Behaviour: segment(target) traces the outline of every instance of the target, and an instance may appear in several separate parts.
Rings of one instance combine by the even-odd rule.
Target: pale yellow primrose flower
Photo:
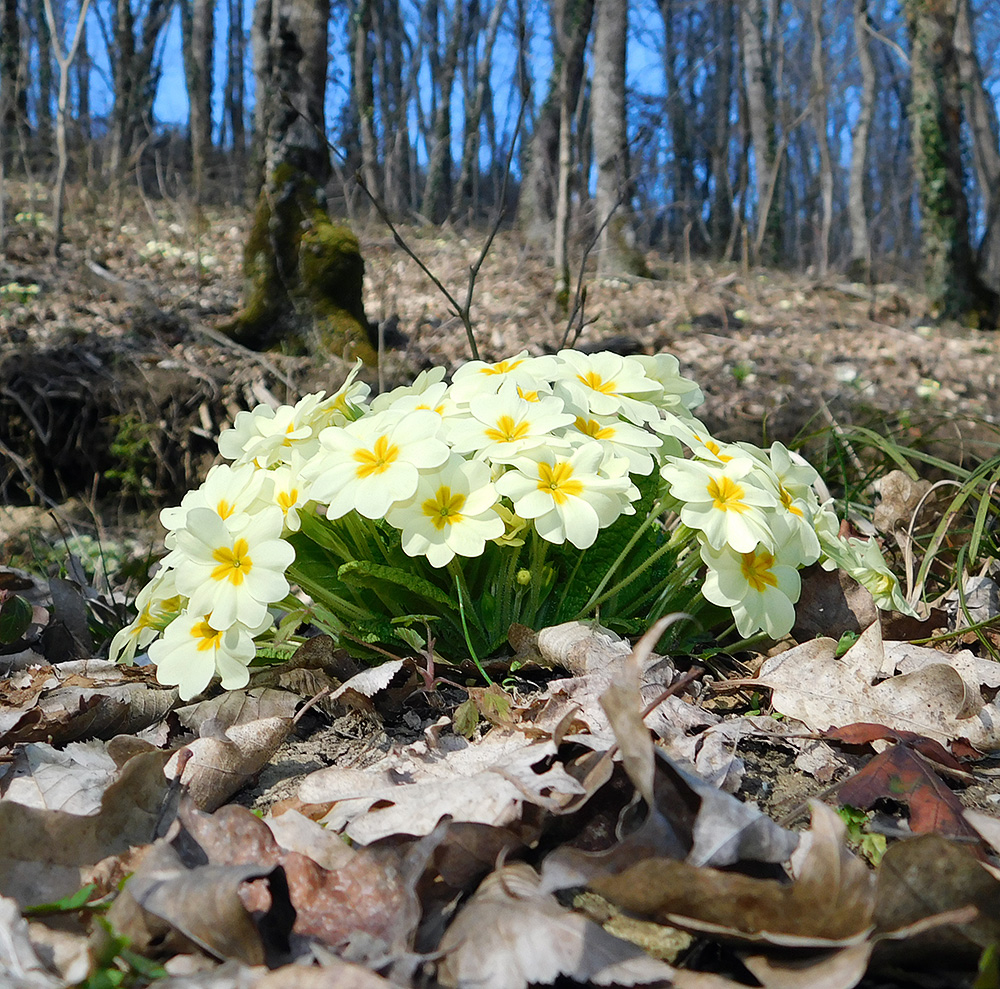
[[[409,556],[424,555],[432,566],[439,568],[448,564],[455,556],[476,557],[483,553],[486,541],[504,536],[505,523],[494,509],[499,497],[491,481],[490,468],[482,461],[466,461],[455,454],[438,470],[421,475],[416,491],[410,500],[392,506],[385,519],[402,533],[402,549]]]
[[[738,553],[752,552],[759,542],[773,549],[775,541],[763,509],[776,507],[776,498],[757,484],[753,478],[754,464],[750,458],[740,457],[718,466],[702,462],[673,458],[661,470],[661,476],[669,483],[671,496],[682,503],[679,514],[682,522],[691,528],[702,531],[712,548],[718,551],[727,544]]]
[[[252,636],[263,629],[250,629],[239,623],[218,631],[210,623],[211,615],[188,611],[177,617],[165,630],[162,637],[149,646],[150,661],[155,662],[157,681],[165,685],[177,685],[181,701],[188,701],[206,688],[214,675],[220,674],[224,689],[239,689],[249,682],[248,666],[257,652]]]
[[[622,415],[631,422],[638,424],[654,422],[659,418],[659,411],[649,400],[661,392],[661,385],[647,377],[642,366],[614,353],[604,352],[589,355],[570,350],[561,350],[558,355],[561,360],[555,379],[556,395],[565,390],[571,403],[595,415]]]
[[[200,486],[184,495],[180,506],[162,509],[160,513],[160,521],[168,531],[164,543],[170,552],[161,562],[161,567],[173,567],[184,555],[176,552],[177,532],[186,526],[189,512],[197,507],[211,510],[234,531],[243,527],[258,508],[264,473],[250,463],[238,465],[218,464],[211,468]]]
[[[472,398],[469,404],[470,418],[449,420],[447,435],[456,453],[474,453],[504,462],[529,450],[546,445],[564,445],[554,436],[554,431],[573,422],[575,416],[565,411],[562,400],[555,397],[545,397],[535,401],[525,401],[513,389],[505,388],[495,395],[479,395]]]
[[[311,497],[327,505],[326,517],[334,521],[352,510],[369,519],[383,518],[392,504],[412,497],[416,489],[420,471],[440,467],[450,454],[448,446],[440,437],[442,418],[431,410],[419,410],[400,416],[390,410],[370,414],[343,427],[330,427],[320,434],[321,452],[303,467],[303,476],[312,482]]]
[[[705,600],[732,610],[738,631],[745,637],[761,629],[776,640],[787,634],[794,625],[795,617],[794,605],[799,597],[801,587],[799,573],[785,556],[782,547],[775,553],[760,544],[748,552],[737,552],[727,545],[717,552],[702,538],[701,555],[708,568],[702,590]]]
[[[267,617],[267,606],[285,597],[290,589],[284,571],[293,562],[295,554],[292,546],[280,538],[284,521],[282,513],[276,506],[269,506],[254,516],[239,531],[233,532],[218,515],[208,509],[196,508],[189,511],[185,528],[177,531],[177,550],[180,557],[175,565],[177,589],[189,597],[189,610],[196,615],[209,615],[212,628],[225,629],[236,623],[257,628]]]
[[[452,377],[451,396],[458,404],[469,403],[476,395],[496,394],[505,383],[520,385],[528,391],[537,389],[538,383],[550,381],[557,371],[558,363],[553,356],[529,357],[527,351],[522,351],[513,357],[492,363],[475,360],[467,362],[456,370]]]
[[[820,530],[820,538],[823,550],[829,560],[869,591],[877,607],[883,610],[894,611],[916,617],[916,613],[906,601],[896,577],[888,568],[877,541],[872,538],[846,537],[836,536],[830,539],[829,530]]]
[[[627,461],[630,474],[649,475],[654,468],[654,458],[649,451],[658,450],[662,445],[660,438],[643,429],[622,420],[616,416],[577,415],[569,431],[578,432],[584,437],[600,442],[609,454],[622,458]]]
[[[443,418],[449,418],[465,414],[448,394],[449,386],[442,382],[430,385],[422,392],[401,395],[382,408],[398,415],[418,410],[431,410]]]
[[[284,519],[284,532],[297,532],[300,527],[299,510],[312,498],[310,482],[301,475],[305,461],[296,450],[293,455],[290,463],[281,465],[264,473],[261,494],[269,504],[274,504],[281,509]]]
[[[137,596],[135,602],[138,613],[135,619],[112,638],[109,656],[110,661],[131,665],[138,650],[144,650],[150,645],[185,606],[187,600],[177,593],[174,570],[161,568]]]
[[[592,545],[600,529],[609,525],[622,514],[635,514],[631,503],[641,495],[624,472],[625,463],[608,457],[599,443],[589,440],[570,452],[563,452],[547,447],[531,450],[511,462],[513,467],[496,482],[496,491],[512,499],[517,516],[534,521],[536,531],[541,538],[554,543],[570,542],[581,550]],[[607,468],[619,475],[609,477]]]
[[[304,396],[293,406],[283,405],[275,409],[263,404],[250,411],[240,411],[235,418],[233,427],[222,432],[218,444],[222,456],[239,463],[253,463],[265,469],[275,463],[289,463],[293,449],[308,459],[319,449],[318,435],[325,427],[348,423],[350,406],[360,406],[370,391],[369,385],[354,380],[361,366],[359,360],[339,390],[325,400],[323,391]]]
[[[422,396],[444,382],[446,370],[443,366],[437,366],[421,371],[410,385],[399,386],[376,396],[371,401],[369,407],[372,412],[379,412],[384,411],[402,399],[414,396]]]
[[[646,376],[659,384],[662,390],[660,394],[651,399],[661,408],[675,413],[681,416],[689,415],[691,410],[704,402],[704,393],[694,380],[681,375],[679,361],[672,355],[664,353],[653,355],[633,355],[628,358],[641,366]]]

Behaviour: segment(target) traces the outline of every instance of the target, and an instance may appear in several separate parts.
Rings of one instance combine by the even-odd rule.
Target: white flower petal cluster
[[[245,685],[257,638],[273,625],[270,609],[287,597],[296,533],[322,526],[385,525],[399,532],[397,547],[435,568],[453,568],[488,551],[516,554],[538,539],[585,550],[622,515],[634,515],[641,494],[634,480],[659,473],[659,499],[679,517],[695,572],[699,559],[709,568],[702,593],[707,600],[732,610],[739,632],[782,636],[791,628],[799,589],[798,568],[825,557],[851,569],[882,600],[898,606],[901,596],[875,550],[840,539],[835,518],[814,494],[815,470],[778,443],[767,452],[748,445],[718,443],[691,413],[704,397],[696,383],[682,376],[677,359],[667,354],[633,357],[567,350],[539,358],[524,352],[496,363],[469,361],[447,381],[442,367],[424,371],[412,383],[373,398],[355,367],[337,392],[306,395],[295,404],[241,411],[218,441],[225,463],[212,468],[202,485],[160,516],[168,531],[162,568],[138,597],[139,617],[115,637],[111,655],[127,662],[146,648],[162,683],[177,685],[184,700],[200,692],[217,676],[225,688]]]

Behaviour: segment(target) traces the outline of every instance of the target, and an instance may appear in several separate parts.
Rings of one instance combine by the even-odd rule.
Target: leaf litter
[[[81,660],[13,671],[0,688],[6,700],[0,792],[0,984],[58,989],[102,976],[120,983],[223,989],[323,985],[510,987],[547,984],[801,987],[882,986],[916,971],[927,985],[970,985],[981,953],[1000,941],[999,829],[987,754],[1000,749],[994,715],[997,669],[967,650],[951,654],[886,639],[875,621],[845,654],[823,637],[766,658],[755,677],[714,683],[654,652],[662,622],[635,646],[591,624],[511,632],[521,670],[506,692],[441,683],[417,658],[359,670],[316,639],[287,665],[262,669],[248,687],[185,705],[137,671]],[[746,797],[765,758],[778,755],[806,793],[811,824],[791,831],[797,811],[779,821]],[[838,804],[853,804],[895,837],[875,870],[849,848]],[[769,697],[775,715],[726,716],[725,694],[713,685]],[[288,777],[274,794],[255,781],[282,768]]]

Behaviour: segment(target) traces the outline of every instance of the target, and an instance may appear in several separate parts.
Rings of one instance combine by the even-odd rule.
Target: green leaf
[[[475,732],[480,718],[480,712],[475,702],[470,698],[463,702],[457,707],[453,716],[453,727],[455,732],[462,737],[471,738]]]
[[[459,609],[457,603],[445,592],[415,572],[364,560],[356,560],[344,564],[338,571],[338,577],[346,584],[362,588],[370,588],[385,594],[388,584],[401,599],[414,599],[425,604],[433,604],[445,608],[457,617]],[[399,607],[398,615],[409,614],[421,609],[413,607]]]
[[[23,908],[22,913],[27,916],[42,916],[79,910],[87,906],[97,889],[96,884],[88,884],[75,892],[59,900],[48,903],[33,905]]]
[[[32,615],[32,606],[28,601],[17,595],[10,595],[0,606],[0,643],[9,644],[16,642],[24,635],[31,623]]]

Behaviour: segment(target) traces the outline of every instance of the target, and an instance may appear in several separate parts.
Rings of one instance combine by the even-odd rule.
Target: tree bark
[[[628,6],[617,0],[597,0],[591,102],[591,132],[597,171],[595,203],[595,219],[600,228],[598,262],[598,273],[603,276],[619,274],[647,274],[640,255],[628,242],[631,213],[632,184],[629,169],[625,92],[625,72],[627,52]]]
[[[68,144],[67,139],[69,83],[70,70],[79,48],[90,0],[83,0],[73,32],[73,38],[64,53],[62,43],[51,0],[43,0],[45,17],[48,25],[53,51],[59,70],[56,128],[57,158],[57,172],[54,190],[53,225],[53,256],[57,257],[63,238],[63,211],[66,175],[68,167]]]
[[[20,132],[28,121],[27,92],[20,70],[21,62],[21,21],[18,8],[18,0],[0,0],[0,167],[9,175],[13,165]]]
[[[331,352],[348,358],[355,355],[374,363],[362,298],[363,263],[357,239],[349,229],[332,224],[326,212],[324,184],[331,171],[325,132],[325,102],[329,0],[258,0],[269,9],[255,11],[255,45],[258,104],[262,108],[264,180],[244,254],[245,306],[227,330],[241,344],[257,349],[275,347],[294,352]]]
[[[735,193],[730,176],[730,145],[732,129],[730,114],[732,103],[733,59],[735,20],[732,0],[720,0],[715,6],[717,42],[713,80],[714,107],[713,136],[710,155],[713,186],[709,219],[709,226],[711,245],[716,256],[722,256],[733,226]]]
[[[476,62],[471,89],[471,98],[466,101],[463,141],[463,149],[458,181],[455,187],[452,205],[452,215],[457,218],[466,207],[474,216],[476,206],[474,185],[479,169],[480,135],[490,72],[493,64],[492,57],[502,17],[508,0],[494,0],[494,6],[490,12],[484,35],[482,53]]]
[[[853,0],[853,26],[857,54],[862,80],[858,117],[852,136],[848,197],[848,213],[851,236],[851,254],[848,274],[855,280],[867,281],[870,276],[871,251],[865,195],[869,137],[875,108],[876,90],[876,70],[871,48],[868,0]]]
[[[112,72],[114,95],[111,130],[111,170],[114,180],[120,182],[143,129],[151,125],[152,111],[161,70],[154,65],[160,35],[170,16],[173,0],[151,0],[139,26],[130,0],[115,0],[112,10],[112,34],[109,56]]]
[[[212,149],[212,113],[214,30],[215,0],[179,0],[181,17],[183,63],[189,103],[189,134],[194,198],[198,204],[204,201],[207,161]]]
[[[244,175],[247,154],[245,116],[246,108],[244,74],[244,66],[246,59],[246,38],[243,25],[245,13],[244,0],[228,0],[227,67],[223,106],[223,131],[228,127],[228,134],[232,147],[232,173],[236,176]]]
[[[421,211],[432,223],[439,223],[446,219],[452,194],[451,115],[451,96],[458,64],[462,34],[463,4],[456,4],[446,31],[448,43],[443,61],[440,66],[440,85],[433,125],[433,137],[428,164]]]
[[[1000,145],[1000,127],[995,103],[986,90],[975,44],[973,18],[970,0],[959,0],[956,19],[955,38],[965,115],[972,137],[972,149],[981,204],[984,214],[984,233],[977,252],[978,272],[986,286],[994,292],[1000,292]]]
[[[741,7],[741,36],[749,127],[754,154],[754,182],[757,210],[757,230],[755,241],[757,259],[765,264],[779,261],[782,230],[781,197],[773,195],[778,188],[778,167],[774,91],[770,57],[765,36],[765,13],[762,0],[743,0]]]
[[[810,14],[813,37],[812,54],[812,113],[820,159],[820,225],[816,256],[817,275],[821,279],[825,278],[828,270],[833,207],[834,180],[828,133],[827,105],[828,93],[824,62],[823,0],[811,0]]]
[[[955,39],[958,0],[906,0],[905,5],[911,45],[911,90],[910,114],[914,167],[918,181],[925,283],[933,315],[975,322],[996,320],[997,294],[986,287],[978,277],[970,241],[968,201],[965,194],[962,155],[962,95]]]
[[[526,150],[522,167],[524,175],[518,209],[518,223],[528,242],[535,246],[552,249],[564,221],[556,221],[560,191],[560,162],[561,121],[574,121],[583,82],[586,48],[593,18],[594,0],[550,0],[551,26],[553,40],[553,68],[546,97],[539,111],[531,137],[523,146]],[[573,132],[565,135],[573,161]],[[568,218],[568,206],[564,211]],[[557,273],[561,264],[557,261]]]

